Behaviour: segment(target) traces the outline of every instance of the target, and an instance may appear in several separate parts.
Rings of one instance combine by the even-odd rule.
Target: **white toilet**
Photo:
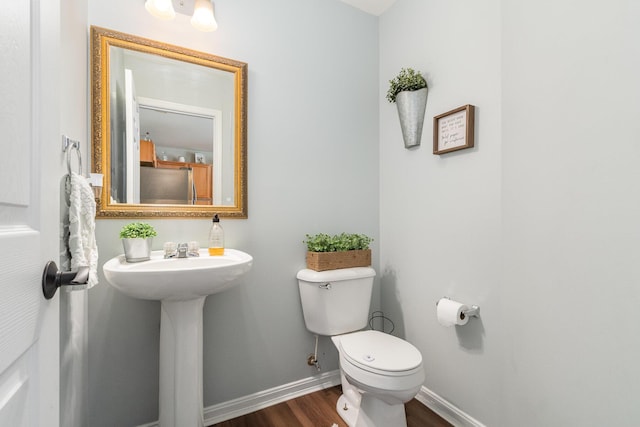
[[[362,330],[367,324],[375,270],[368,267],[358,267],[318,272],[307,269],[300,270],[297,275],[305,323],[308,330],[319,335],[330,336],[339,352],[341,378],[343,393],[337,404],[337,412],[350,427],[407,427],[404,403],[415,397],[423,383],[425,377],[421,354],[417,348],[402,339],[378,331]]]

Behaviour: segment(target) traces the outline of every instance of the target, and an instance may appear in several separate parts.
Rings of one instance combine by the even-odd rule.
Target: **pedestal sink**
[[[163,251],[152,251],[151,260],[137,263],[127,263],[123,254],[104,263],[103,270],[108,282],[126,295],[136,298],[161,301],[160,364],[159,427],[200,427],[204,425],[203,417],[202,346],[203,334],[202,309],[207,296],[228,289],[237,283],[236,279],[251,269],[253,259],[250,255],[238,250],[226,249],[224,256],[209,256],[205,249],[200,251],[200,257],[163,259]]]

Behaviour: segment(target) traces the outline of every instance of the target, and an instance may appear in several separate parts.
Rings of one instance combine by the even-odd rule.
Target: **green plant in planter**
[[[390,85],[386,97],[390,103],[395,103],[397,94],[403,91],[415,91],[427,87],[427,83],[423,76],[418,72],[411,68],[402,68],[399,74],[393,79],[389,81]]]
[[[152,240],[157,234],[155,230],[150,224],[138,222],[134,222],[126,225],[121,229],[120,234],[125,254],[125,258],[127,262],[139,262],[149,260],[150,258]]]
[[[120,232],[120,238],[145,238],[154,237],[158,235],[154,228],[150,224],[139,222],[135,222],[124,226]]]
[[[307,245],[307,250],[311,252],[337,252],[355,250],[365,250],[369,248],[369,245],[374,239],[362,234],[353,234],[343,233],[332,236],[322,233],[314,235],[306,234],[306,240],[302,242]]]

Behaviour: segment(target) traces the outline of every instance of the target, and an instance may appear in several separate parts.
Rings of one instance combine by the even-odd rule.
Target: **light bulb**
[[[165,20],[169,20],[175,18],[175,12],[171,0],[145,0],[145,7],[150,14],[157,18]]]
[[[194,13],[191,19],[191,24],[197,29],[201,31],[210,32],[216,30],[218,26],[213,13],[213,8],[211,0],[196,0],[195,4]]]

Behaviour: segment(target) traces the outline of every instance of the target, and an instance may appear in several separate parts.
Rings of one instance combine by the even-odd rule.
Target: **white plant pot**
[[[145,261],[150,259],[151,248],[153,237],[147,238],[123,238],[122,240],[125,256],[126,261],[131,263]]]
[[[405,148],[409,148],[420,145],[426,106],[428,88],[423,88],[415,91],[403,91],[398,93],[396,97],[396,101],[404,142]]]

